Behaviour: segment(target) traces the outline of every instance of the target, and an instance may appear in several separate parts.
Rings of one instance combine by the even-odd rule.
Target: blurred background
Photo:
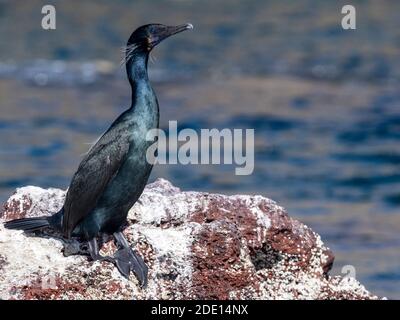
[[[166,128],[169,120],[178,120],[179,128],[254,128],[256,137],[255,170],[251,176],[235,176],[233,166],[213,165],[205,166],[157,165],[150,178],[165,177],[184,190],[199,190],[229,194],[241,193],[266,195],[287,208],[290,214],[311,226],[334,252],[336,257],[333,274],[341,274],[343,265],[355,265],[357,278],[373,293],[400,299],[400,87],[400,1],[350,1],[357,11],[357,30],[343,30],[341,9],[348,1],[184,0],[134,1],[122,0],[70,1],[0,1],[0,202],[4,201],[18,187],[28,185],[67,188],[71,177],[88,147],[130,103],[130,90],[121,61],[121,50],[132,31],[141,24],[157,22],[171,25],[190,22],[196,26],[192,32],[186,32],[164,42],[152,52],[156,62],[149,65],[151,79],[158,96],[161,109],[161,127]],[[57,29],[49,31],[41,29],[41,7],[46,4],[56,5]]]

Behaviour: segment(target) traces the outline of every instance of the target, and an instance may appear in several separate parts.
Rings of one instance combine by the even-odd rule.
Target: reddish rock
[[[160,179],[148,185],[140,199],[130,211],[128,218],[129,223],[124,232],[129,242],[144,258],[149,267],[149,283],[147,289],[140,289],[134,276],[128,281],[121,276],[112,264],[105,262],[91,262],[84,256],[63,256],[63,245],[60,239],[41,237],[28,237],[20,231],[6,230],[0,223],[0,299],[7,299],[377,299],[353,278],[330,277],[329,273],[334,259],[332,252],[325,246],[318,235],[305,225],[289,216],[284,209],[265,197],[240,195],[232,196],[194,192],[182,192],[165,180]],[[59,210],[64,200],[65,192],[57,189],[43,189],[35,187],[24,187],[17,190],[3,206],[2,221],[23,217],[49,215]],[[112,241],[106,242],[102,250],[102,254],[112,254],[116,249]]]

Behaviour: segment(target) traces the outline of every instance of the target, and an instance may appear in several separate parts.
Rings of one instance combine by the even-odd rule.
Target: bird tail
[[[48,227],[50,224],[48,217],[36,217],[34,218],[25,218],[12,220],[4,223],[5,228],[10,229],[23,230],[28,232],[42,229],[43,228]]]

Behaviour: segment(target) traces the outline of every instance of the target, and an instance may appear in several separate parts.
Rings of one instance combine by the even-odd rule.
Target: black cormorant
[[[48,217],[28,218],[13,220],[5,223],[5,228],[32,231],[47,227],[60,231],[65,238],[78,237],[87,241],[90,255],[93,260],[106,260],[114,263],[125,277],[129,277],[130,271],[134,272],[142,286],[146,286],[148,269],[141,257],[132,249],[122,233],[122,229],[126,222],[128,211],[138,199],[143,192],[153,165],[146,160],[146,151],[153,142],[145,139],[147,132],[159,127],[159,108],[156,96],[149,82],[147,68],[149,53],[159,42],[172,35],[194,27],[190,24],[186,24],[178,26],[167,26],[160,24],[149,24],[140,27],[133,32],[127,43],[125,58],[127,75],[132,89],[132,98],[131,107],[120,115],[87,153],[84,157],[72,179],[62,209],[57,213]],[[113,236],[119,248],[113,257],[104,257],[99,254],[98,237],[104,234]]]

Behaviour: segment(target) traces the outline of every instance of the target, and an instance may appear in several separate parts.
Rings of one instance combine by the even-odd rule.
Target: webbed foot
[[[118,232],[113,234],[120,248],[118,250],[115,254],[114,257],[116,265],[121,274],[128,279],[131,271],[133,272],[138,280],[141,287],[143,288],[147,286],[148,276],[148,268],[141,257],[137,253],[136,251],[131,248],[122,233]]]
[[[73,255],[78,255],[82,253],[79,242],[75,240],[72,240],[64,243],[63,254],[66,257]]]

